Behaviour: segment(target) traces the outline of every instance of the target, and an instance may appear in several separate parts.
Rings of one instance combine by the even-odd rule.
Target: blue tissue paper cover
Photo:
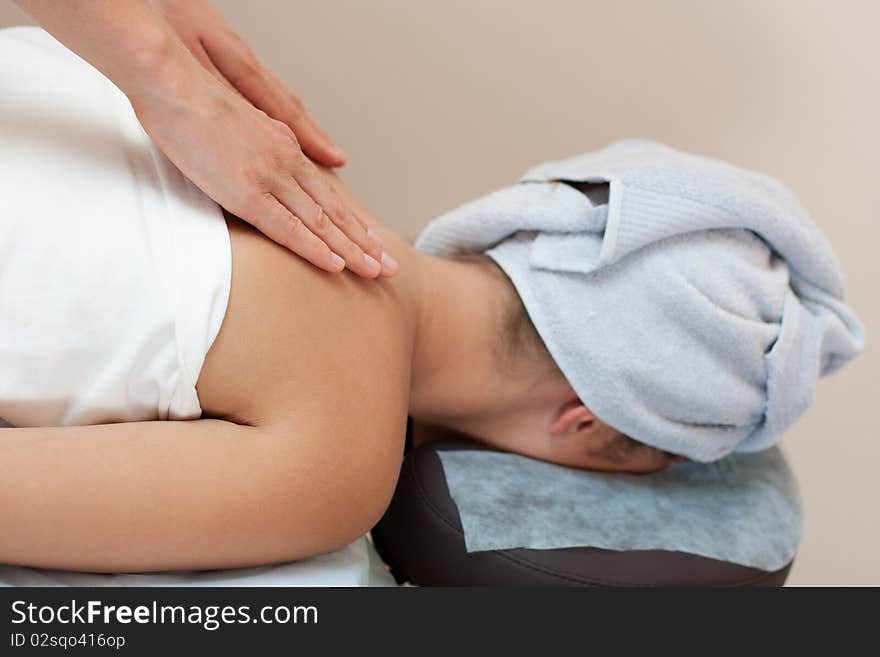
[[[803,531],[803,514],[797,482],[779,447],[753,453],[736,453],[712,463],[682,462],[650,475],[607,474],[564,467],[513,454],[492,451],[450,450],[438,451],[451,495],[458,508],[468,552],[517,548],[546,549],[585,546],[615,550],[664,550],[684,552],[768,571],[778,570],[794,559]]]

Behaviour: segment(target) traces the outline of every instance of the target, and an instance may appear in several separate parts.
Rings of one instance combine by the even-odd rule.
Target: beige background
[[[431,217],[465,200],[507,184],[532,163],[594,149],[625,136],[652,138],[776,175],[790,185],[829,236],[846,270],[849,299],[869,328],[869,351],[841,372],[819,384],[814,406],[783,440],[802,485],[807,515],[806,537],[790,579],[790,584],[880,584],[880,502],[879,333],[880,324],[877,175],[880,170],[880,44],[880,3],[870,0],[631,1],[547,0],[540,2],[489,0],[291,0],[286,2],[218,0],[217,5],[263,60],[302,97],[352,158],[343,176],[374,212],[411,238]],[[0,26],[23,23],[23,16],[6,0],[0,0]]]

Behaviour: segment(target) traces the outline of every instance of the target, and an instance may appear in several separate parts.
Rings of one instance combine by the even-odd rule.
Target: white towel
[[[639,441],[700,461],[713,461],[733,451],[755,451],[771,446],[810,404],[816,379],[835,370],[864,348],[864,332],[853,311],[844,304],[842,273],[829,244],[790,191],[773,178],[650,142],[629,140],[567,160],[543,164],[529,171],[519,184],[488,195],[434,220],[416,241],[417,248],[442,257],[460,249],[485,250],[509,275],[538,331],[565,376],[586,405],[603,420]],[[608,182],[609,203],[595,206],[582,192],[557,181]]]
[[[127,98],[106,77],[39,28],[21,27],[0,30],[0,419],[0,426],[59,426],[162,419],[194,419],[202,415],[196,385],[206,355],[217,334],[226,311],[231,279],[231,255],[229,234],[220,208],[180,173],[143,131]]]

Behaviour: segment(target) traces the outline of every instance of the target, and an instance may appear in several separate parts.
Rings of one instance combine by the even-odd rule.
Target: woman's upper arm
[[[323,437],[309,433],[312,428],[277,425],[250,428],[217,419],[180,422],[152,422],[57,428],[0,429],[0,562],[38,567],[99,572],[142,571],[244,567],[303,558],[343,546],[368,529],[385,501],[370,498],[386,494],[375,467],[358,473],[357,463],[333,451]]]

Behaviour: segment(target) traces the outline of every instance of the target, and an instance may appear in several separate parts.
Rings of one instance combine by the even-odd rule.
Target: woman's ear
[[[596,425],[596,417],[579,399],[575,398],[566,402],[559,407],[553,417],[553,421],[550,427],[550,434],[553,436],[559,436],[568,433],[574,433],[590,427]]]

